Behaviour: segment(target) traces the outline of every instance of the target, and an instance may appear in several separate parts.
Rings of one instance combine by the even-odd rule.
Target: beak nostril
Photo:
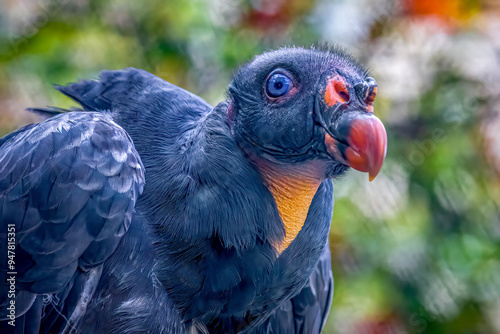
[[[339,94],[339,95],[343,101],[344,102],[348,102],[350,99],[349,94],[347,92],[341,91],[337,93]]]
[[[336,92],[341,99],[344,103],[349,101],[350,99],[349,92],[348,94],[347,88],[344,82],[339,80],[336,80],[334,84],[334,85]]]
[[[347,85],[345,79],[337,75],[336,77],[329,79],[326,89],[325,94],[325,101],[327,105],[332,106],[338,103],[346,103],[350,101],[350,96]]]

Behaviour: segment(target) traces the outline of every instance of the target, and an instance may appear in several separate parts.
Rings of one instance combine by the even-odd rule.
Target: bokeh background
[[[347,48],[367,66],[380,85],[374,111],[385,123],[389,137],[388,157],[382,172],[371,184],[365,175],[355,172],[335,183],[336,202],[330,237],[336,288],[326,333],[500,333],[500,53],[500,0],[198,0],[0,0],[0,136],[39,118],[23,110],[27,107],[51,105],[70,107],[73,103],[52,89],[51,84],[64,84],[81,78],[96,77],[101,69],[117,69],[131,66],[145,69],[201,96],[214,105],[223,99],[231,75],[237,66],[266,50],[284,45],[307,45],[317,42],[337,43]]]

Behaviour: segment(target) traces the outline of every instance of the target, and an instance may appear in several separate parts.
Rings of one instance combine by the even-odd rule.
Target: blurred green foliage
[[[500,224],[499,220],[500,124],[499,110],[500,82],[500,8],[495,1],[463,0],[423,1],[363,0],[289,0],[194,0],[144,1],[122,0],[4,0],[0,5],[0,135],[39,119],[22,110],[30,106],[53,105],[67,107],[73,103],[52,89],[51,84],[63,84],[82,78],[97,77],[99,70],[132,67],[142,68],[201,96],[214,105],[223,99],[232,73],[240,65],[263,51],[283,45],[307,45],[317,42],[337,42],[345,46],[367,65],[380,84],[375,110],[386,125],[389,138],[388,158],[381,174],[371,183],[362,175],[355,172],[335,183],[336,202],[330,237],[335,281],[335,296],[325,333],[500,333]]]

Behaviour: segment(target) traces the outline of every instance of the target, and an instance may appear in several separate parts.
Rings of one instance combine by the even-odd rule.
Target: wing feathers
[[[139,156],[128,134],[105,114],[89,112],[74,112],[59,114],[37,125],[27,127],[6,139],[0,139],[0,217],[3,231],[7,231],[8,223],[16,226],[16,258],[17,282],[20,289],[37,294],[47,294],[59,291],[68,286],[78,270],[87,270],[100,265],[114,252],[121,238],[129,227],[135,202],[142,191],[144,183],[144,170]],[[7,297],[5,284],[0,289],[0,304]],[[3,264],[0,268],[0,281],[6,277],[7,268]],[[2,231],[0,240],[7,236]]]

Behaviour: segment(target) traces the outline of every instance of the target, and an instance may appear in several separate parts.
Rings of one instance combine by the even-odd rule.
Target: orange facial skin
[[[350,98],[348,90],[348,85],[344,78],[337,75],[328,81],[325,93],[324,99],[327,106],[331,107],[338,103],[344,103],[349,102]]]

